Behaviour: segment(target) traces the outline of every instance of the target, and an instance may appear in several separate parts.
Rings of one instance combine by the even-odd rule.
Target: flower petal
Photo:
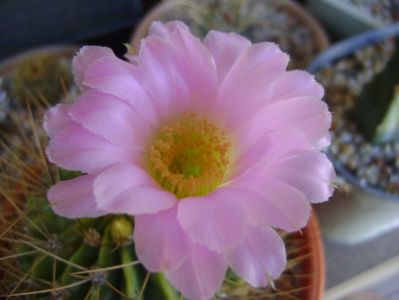
[[[237,142],[236,159],[233,163],[234,167],[229,175],[230,179],[240,176],[259,165],[263,165],[281,160],[301,152],[314,150],[314,146],[310,144],[306,136],[302,132],[295,130],[281,130],[269,131],[257,140],[258,131],[254,127],[254,131],[248,130],[246,135],[240,135]]]
[[[232,188],[225,187],[231,194],[235,194],[243,199],[240,204],[242,208],[247,214],[248,222],[254,225],[267,225],[282,229],[289,232],[293,232],[305,227],[310,216],[311,210],[311,206],[303,193],[287,183],[281,181],[264,179],[260,177],[248,175],[237,179],[228,185]]]
[[[228,253],[227,258],[229,264],[236,273],[247,281],[254,287],[266,287],[269,278],[277,279],[284,270],[287,262],[285,247],[283,241],[273,229],[267,227],[263,228],[257,228],[251,227],[248,231],[245,241],[244,241]]]
[[[70,218],[93,217],[97,217],[105,214],[106,213],[97,207],[93,192],[93,182],[95,177],[91,175],[84,175],[73,179],[59,182],[49,189],[47,195],[49,201],[55,213],[64,217]]]
[[[299,97],[308,97],[321,99],[324,94],[324,90],[322,86],[315,80],[314,76],[310,74],[305,71],[297,70],[292,70],[282,74],[282,75],[276,78],[272,85],[271,97],[277,101],[285,100],[287,99]]]
[[[244,37],[235,33],[227,33],[216,31],[210,31],[203,40],[204,44],[212,54],[215,60],[219,82],[222,82],[225,76],[234,64],[238,58],[245,50],[251,46],[251,42]]]
[[[167,277],[175,288],[182,292],[185,299],[200,300],[210,299],[222,285],[227,268],[227,264],[224,260],[223,256],[212,251],[201,245],[196,244],[192,246],[190,254],[180,266],[176,269],[166,272]]]
[[[285,182],[293,186],[305,194],[308,200],[313,203],[317,203],[327,201],[333,192],[333,188],[332,184],[335,179],[335,174],[334,169],[331,163],[325,155],[315,151],[310,152],[300,153],[277,163],[268,165],[262,170],[255,171],[264,176]]]
[[[327,132],[319,141],[317,145],[317,148],[321,151],[325,150],[331,143],[331,137],[330,132]]]
[[[190,244],[185,232],[181,228],[177,220],[177,204],[174,207],[168,210],[153,214],[147,214],[135,217],[135,224],[134,237],[136,253],[140,261],[144,264],[145,268],[151,272],[163,272],[178,268],[183,262],[189,254]]]
[[[141,157],[142,153],[127,147],[118,147],[101,137],[92,133],[85,129],[79,124],[75,123],[66,128],[51,139],[46,149],[47,155],[50,161],[65,169],[74,170],[79,170],[86,173],[96,173],[111,165],[116,163],[134,161]]]
[[[123,213],[131,215],[137,215],[149,213],[154,213],[171,208],[177,201],[174,195],[157,187],[152,178],[142,169],[132,164],[119,164],[112,167],[100,174],[96,179],[94,183],[94,191],[98,205],[102,209],[111,213]]]
[[[151,127],[133,108],[124,101],[111,95],[105,94],[95,90],[89,90],[79,97],[75,103],[69,108],[69,115],[77,122],[87,129],[96,134],[102,136],[112,143],[116,143],[130,147],[135,147],[142,150],[150,131]]]
[[[246,49],[231,68],[225,77],[220,87],[217,101],[212,112],[212,116],[217,120],[224,116],[225,127],[231,130],[241,125],[267,103],[272,100],[269,95],[271,87],[270,84],[275,77],[279,76],[285,72],[289,59],[287,55],[280,50],[277,45],[267,42],[255,44]]]
[[[75,80],[77,84],[83,92],[85,90],[85,86],[83,84],[84,75],[87,68],[96,60],[102,57],[110,56],[114,56],[113,52],[110,48],[97,46],[83,46],[79,51],[77,55],[73,58],[72,63],[72,68]]]
[[[86,70],[83,83],[87,86],[106,94],[109,94],[124,100],[132,106],[144,119],[153,124],[157,124],[158,118],[151,102],[147,94],[138,83],[136,79],[137,67],[114,56],[108,56],[96,60]]]
[[[208,50],[204,47],[200,40],[192,35],[187,28],[178,22],[168,23],[164,25],[156,22],[151,26],[153,34],[141,42],[139,51],[140,67],[140,75],[138,79],[143,87],[150,96],[159,114],[163,119],[167,119],[176,114],[187,112],[207,112],[216,98],[217,84],[216,68],[212,57]]]
[[[48,136],[52,138],[55,136],[68,126],[74,123],[68,115],[68,110],[70,105],[61,104],[57,104],[57,105],[51,108],[45,113],[43,126]]]
[[[179,202],[178,213],[178,219],[182,227],[187,233],[193,241],[206,245],[210,249],[215,251],[222,252],[237,245],[242,239],[245,233],[247,224],[245,213],[241,209],[237,202],[244,200],[232,194],[223,189],[219,189],[206,196],[186,198]]]
[[[189,31],[189,29],[187,25],[180,21],[176,20],[174,21],[170,21],[165,23],[159,22],[161,21],[156,21],[152,23],[149,29],[149,35],[156,35],[167,38],[171,34],[179,28],[183,30]]]
[[[139,71],[140,83],[143,88],[148,94],[153,102],[158,114],[162,120],[167,120],[188,110],[191,101],[190,96],[189,84],[179,68],[185,64],[181,62],[182,59],[177,50],[171,45],[167,43],[158,37],[154,37],[141,42],[140,51],[140,62],[145,65]]]
[[[266,106],[238,130],[237,134],[237,138],[244,145],[252,145],[266,132],[277,130],[290,130],[294,129],[303,133],[315,147],[319,144],[320,140],[324,138],[331,124],[331,114],[328,109],[326,103],[317,98],[307,97],[297,97],[288,99],[284,101],[278,101]]]

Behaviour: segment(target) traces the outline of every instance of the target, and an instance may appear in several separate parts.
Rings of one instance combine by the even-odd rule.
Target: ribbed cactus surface
[[[53,212],[45,196],[27,196],[22,207],[24,219],[14,230],[16,241],[10,245],[15,248],[9,250],[15,258],[12,266],[29,279],[28,281],[15,281],[21,284],[15,284],[11,281],[7,283],[11,294],[18,294],[25,295],[27,299],[43,299],[44,295],[68,299],[135,299],[139,297],[143,299],[176,299],[180,297],[161,274],[148,274],[136,259],[132,238],[134,222],[129,216],[113,215],[97,218],[87,218],[76,220],[71,220],[60,217]],[[60,170],[60,180],[69,179],[76,174]],[[16,219],[18,212],[14,211]]]

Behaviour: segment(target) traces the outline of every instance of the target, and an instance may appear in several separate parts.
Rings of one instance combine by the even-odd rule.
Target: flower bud
[[[131,243],[132,239],[133,231],[133,227],[132,220],[127,218],[128,217],[121,217],[121,216],[113,219],[111,225],[111,236],[114,243],[118,246],[123,246],[127,244]]]

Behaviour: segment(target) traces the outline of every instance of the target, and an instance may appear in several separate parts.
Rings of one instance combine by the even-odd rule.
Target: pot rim
[[[310,257],[309,262],[309,272],[312,276],[310,277],[309,282],[310,287],[307,291],[306,295],[307,295],[306,299],[323,299],[324,292],[325,288],[326,274],[326,267],[324,247],[319,224],[317,216],[314,209],[311,215],[307,226],[304,231],[305,238],[308,240]]]

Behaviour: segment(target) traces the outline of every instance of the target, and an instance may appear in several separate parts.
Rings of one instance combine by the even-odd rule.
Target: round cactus
[[[73,220],[62,218],[53,212],[46,198],[48,187],[56,181],[70,179],[81,174],[58,169],[48,163],[43,152],[46,138],[40,127],[40,122],[35,122],[31,113],[28,122],[29,126],[22,127],[18,137],[8,138],[0,144],[4,152],[0,156],[0,247],[0,297],[16,296],[22,299],[159,299],[173,300],[182,299],[161,273],[149,274],[136,258],[132,236],[134,221],[131,217],[123,215],[110,215],[102,217]],[[311,274],[309,274],[309,241],[300,234],[283,235],[288,251],[288,267],[279,280],[263,289],[255,289],[236,276],[232,271],[228,272],[223,286],[216,296],[217,299],[306,299],[312,288]]]

